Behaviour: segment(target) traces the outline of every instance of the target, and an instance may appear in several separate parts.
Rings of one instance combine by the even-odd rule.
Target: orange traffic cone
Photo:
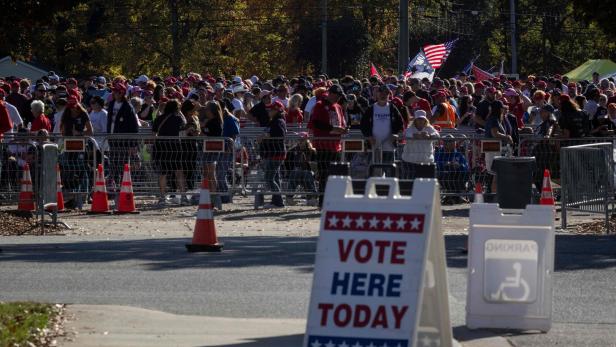
[[[108,198],[106,188],[104,175],[103,168],[101,164],[99,164],[97,169],[96,180],[92,198],[92,202],[90,214],[110,214]]]
[[[548,169],[545,169],[544,174],[543,183],[540,201],[539,202],[540,205],[555,205],[555,201],[551,184],[551,180],[550,173]]]
[[[21,184],[21,190],[19,194],[18,209],[20,211],[34,211],[35,209],[34,199],[33,186],[30,171],[29,164],[25,164],[24,169],[23,176]]]
[[[136,214],[140,212],[138,212],[135,207],[134,196],[131,177],[129,164],[125,164],[124,169],[123,177],[118,202],[117,214],[130,213]]]
[[[186,247],[189,252],[222,252],[223,244],[219,243],[216,234],[216,230],[215,226],[209,189],[208,184],[208,180],[204,179],[202,183],[200,194],[199,206],[197,215],[197,219],[191,244],[187,244]]]
[[[61,166],[57,165],[56,170],[57,193],[57,197],[56,206],[57,212],[64,212],[65,210],[63,194],[62,189],[62,183],[61,176],[60,167]],[[51,212],[52,208],[48,208],[46,211]]]
[[[475,186],[475,192],[474,199],[474,203],[484,203],[483,192],[482,184],[479,182],[477,182]]]

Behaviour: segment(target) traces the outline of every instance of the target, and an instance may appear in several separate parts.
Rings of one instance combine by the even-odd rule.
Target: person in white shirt
[[[288,109],[289,95],[289,89],[286,85],[282,84],[277,88],[276,92],[276,96],[272,98],[272,102],[279,101],[284,105],[285,109]]]
[[[4,100],[4,105],[6,106],[9,116],[10,117],[13,124],[13,129],[10,130],[6,133],[12,133],[20,129],[23,125],[23,121],[17,108],[13,105],[5,101],[5,99],[6,91],[5,93],[3,89],[1,93],[0,91],[0,100]]]
[[[315,95],[310,98],[305,107],[304,112],[304,123],[308,123],[310,119],[310,115],[318,100],[318,97],[323,94],[326,90],[326,88],[322,87],[315,89],[313,93]]]
[[[234,97],[231,102],[233,106],[233,114],[236,118],[241,119],[245,117],[246,113],[243,102],[244,94],[248,91],[244,86],[240,84],[233,88],[233,93]]]
[[[438,132],[430,123],[427,118],[425,110],[417,110],[413,121],[405,131],[404,134],[406,141],[401,158],[403,166],[402,175],[404,179],[412,179],[417,178],[420,170],[432,170],[431,175],[426,175],[424,171],[419,177],[434,177],[435,172],[434,161],[434,142],[429,139],[437,139],[440,137]]]
[[[63,114],[67,104],[67,100],[65,98],[61,98],[56,100],[55,104],[56,108],[56,112],[53,117],[54,126],[52,132],[56,134],[60,134],[61,132],[60,125],[62,117]]]
[[[107,110],[104,109],[104,100],[99,96],[93,96],[90,101],[90,105],[92,110],[89,115],[93,130],[93,134],[105,134],[107,131],[107,127],[108,115]],[[98,143],[99,147],[102,151],[106,151],[108,148],[107,143],[104,137],[95,137],[96,142]]]
[[[600,93],[598,89],[595,88],[587,92],[587,102],[584,106],[584,111],[587,113],[590,120],[593,120],[597,112],[597,110],[599,106],[598,102],[600,97]]]
[[[391,94],[387,86],[380,86],[376,92],[377,102],[368,108],[361,120],[360,125],[363,134],[369,141],[374,151],[375,157],[373,161],[377,163],[393,163],[394,159],[394,143],[395,137],[404,129],[404,124],[399,111],[389,100]]]

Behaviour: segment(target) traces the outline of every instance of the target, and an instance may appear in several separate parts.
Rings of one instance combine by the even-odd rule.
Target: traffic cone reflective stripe
[[[96,181],[92,198],[92,204],[90,213],[97,214],[103,213],[106,214],[110,213],[109,209],[109,205],[106,188],[104,175],[103,168],[100,163],[97,168]]]
[[[474,199],[474,203],[482,203],[484,202],[483,195],[483,191],[482,186],[480,182],[477,182],[475,186],[475,192]]]
[[[20,211],[35,211],[34,201],[34,197],[32,181],[30,171],[29,164],[26,164],[24,167],[21,189],[19,194],[18,209]]]
[[[64,201],[62,189],[62,183],[61,176],[60,167],[61,166],[57,165],[56,170],[56,182],[57,190],[56,211],[59,212],[64,212],[65,207],[64,205]],[[50,212],[54,209],[50,208],[46,211]]]
[[[555,201],[551,184],[551,180],[550,173],[548,169],[545,169],[544,174],[541,196],[539,204],[542,205],[555,205]]]
[[[118,206],[117,213],[138,213],[135,208],[134,195],[132,187],[132,181],[130,172],[130,168],[129,164],[125,164],[124,168],[123,179],[121,185],[120,193],[118,201]]]
[[[64,201],[62,189],[63,188],[62,183],[60,167],[58,164],[56,169],[57,175],[57,212],[63,212],[65,208],[64,203]]]
[[[223,245],[217,241],[215,224],[213,217],[212,207],[208,185],[208,180],[204,179],[201,186],[199,206],[192,242],[191,244],[187,244],[186,247],[189,252],[218,252],[222,251]]]

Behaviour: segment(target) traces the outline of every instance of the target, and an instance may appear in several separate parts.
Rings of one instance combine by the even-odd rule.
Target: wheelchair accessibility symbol
[[[500,286],[496,292],[491,294],[491,298],[494,300],[503,301],[527,301],[530,293],[530,289],[527,282],[521,277],[521,270],[522,266],[519,262],[513,263],[513,267],[515,274],[513,277],[506,277],[504,282],[500,284]],[[516,298],[512,297],[508,294],[508,289],[519,289],[522,288],[521,297]]]
[[[538,253],[535,241],[521,240],[488,240],[485,247],[484,280],[484,297],[486,301],[495,302],[532,302],[536,300],[538,269]]]

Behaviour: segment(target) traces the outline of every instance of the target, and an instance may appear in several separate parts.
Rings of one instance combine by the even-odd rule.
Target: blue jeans
[[[228,176],[231,166],[233,158],[232,154],[224,153],[219,156],[216,167],[217,192],[220,193],[222,202],[225,203],[230,203],[229,193],[229,189]]]
[[[280,169],[282,162],[281,160],[266,159],[264,163],[265,169],[265,181],[269,188],[270,192],[281,192],[281,180]],[[272,204],[279,206],[284,206],[283,200],[280,194],[272,194]]]

